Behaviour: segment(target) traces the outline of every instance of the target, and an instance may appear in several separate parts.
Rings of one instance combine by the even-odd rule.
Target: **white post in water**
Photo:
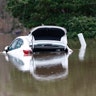
[[[79,33],[78,36],[81,46],[81,47],[85,48],[86,47],[86,43],[84,37],[82,33]]]
[[[82,62],[84,59],[86,48],[86,43],[84,37],[82,33],[79,33],[78,36],[81,46],[80,50],[79,51],[79,58]]]

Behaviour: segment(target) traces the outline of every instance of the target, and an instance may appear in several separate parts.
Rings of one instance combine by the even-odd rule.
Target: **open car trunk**
[[[64,30],[63,30],[59,28],[55,28],[43,27],[45,28],[40,28],[33,31],[32,34],[33,35],[35,40],[60,40],[62,36],[66,35],[65,34]]]
[[[31,34],[33,38],[32,37],[33,41],[32,39],[32,44],[33,46],[32,45],[33,52],[40,51],[58,51],[58,50],[62,51],[66,50],[67,46],[67,40],[66,33],[66,29],[58,26],[39,26],[35,28],[31,31]]]

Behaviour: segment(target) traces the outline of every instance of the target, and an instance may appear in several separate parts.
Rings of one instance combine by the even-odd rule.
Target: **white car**
[[[31,50],[30,44],[31,38],[30,40],[29,36],[20,36],[18,37],[12,41],[12,43],[8,46],[5,47],[5,52],[10,55],[14,55],[18,57],[18,55],[30,55],[32,52],[32,48]]]
[[[67,40],[67,34],[66,36],[67,32],[66,29],[62,27],[56,26],[47,26],[43,25],[45,26],[39,26],[32,29],[29,35],[29,37],[32,36],[32,45],[31,43],[33,51],[33,52],[36,51],[55,51],[53,50],[57,51],[59,50],[60,51],[68,51]]]
[[[33,28],[30,33],[29,35],[25,36],[20,36],[18,37],[14,40],[13,41],[10,45],[5,47],[5,50],[8,54],[13,55],[11,54],[16,54],[18,56],[19,54],[28,55],[33,52],[37,51],[41,52],[39,51],[64,51],[69,52],[67,51],[72,51],[67,45],[67,40],[66,29],[62,28],[63,27],[53,26],[39,26],[34,28]]]

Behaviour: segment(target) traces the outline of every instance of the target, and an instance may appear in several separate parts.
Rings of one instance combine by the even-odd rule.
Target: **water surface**
[[[31,58],[28,59],[32,60],[30,61],[31,66],[28,65],[26,71],[18,69],[11,61],[6,61],[5,56],[1,54],[0,55],[0,96],[96,96],[96,48],[95,50],[96,46],[95,41],[91,40],[87,40],[87,48],[86,48],[82,61],[79,57],[80,49],[80,45],[78,41],[74,43],[75,42],[69,41],[69,47],[73,49],[73,53],[70,55],[69,56],[61,53],[62,54],[57,54],[57,55],[53,53],[51,55],[47,53],[43,54],[36,55],[36,54]],[[67,75],[65,77],[61,78],[62,76],[60,78],[56,78],[47,80],[45,79],[42,80],[34,77],[34,72],[40,73],[39,76],[42,76],[41,73],[44,76],[42,77],[51,75],[57,72],[62,73],[66,72],[66,68],[68,72]],[[0,50],[2,51],[5,46],[10,43],[13,39],[14,38],[10,38],[9,40],[10,35],[6,36],[3,36],[7,38],[7,40],[4,39],[2,35],[2,42],[0,42]],[[51,60],[51,63],[49,62],[50,64],[52,63],[56,66],[54,67],[47,66],[46,60],[49,61]],[[42,65],[39,65],[44,67],[33,67],[32,67],[33,65],[31,64],[36,64],[38,65],[39,63]],[[31,61],[33,60],[34,57],[35,60],[39,60],[43,61],[41,63]],[[67,60],[69,61],[66,64],[66,66],[62,67],[61,65],[65,64],[65,62]],[[57,59],[58,63],[57,65],[54,59],[54,58]],[[38,70],[36,71],[32,70],[32,68],[34,69],[37,68]],[[46,67],[43,66],[44,63],[46,63]],[[49,68],[51,68],[49,73],[48,67]],[[62,61],[61,59],[59,58],[63,58]],[[61,62],[58,61],[60,60],[63,62]],[[59,56],[60,56],[62,57],[58,57]],[[3,42],[4,40],[4,44]],[[54,72],[53,70],[54,68]],[[37,74],[36,76],[38,76]],[[48,77],[44,77],[46,78]],[[67,56],[69,57],[66,57]]]

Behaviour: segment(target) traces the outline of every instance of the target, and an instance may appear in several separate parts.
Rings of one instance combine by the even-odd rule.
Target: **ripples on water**
[[[83,58],[83,59],[79,57],[80,52],[79,47],[79,42],[78,44],[78,48],[76,47],[74,43],[69,43],[70,48],[72,48],[74,52],[70,55],[61,53],[59,54],[51,53],[53,54],[34,54],[34,56],[31,56],[27,58],[24,57],[24,58],[25,59],[12,57],[10,58],[14,61],[7,61],[5,60],[5,56],[0,54],[0,96],[96,96],[96,90],[95,92],[96,86],[96,50],[94,47],[96,46],[94,42],[94,41],[89,40],[88,42],[87,40],[87,47],[84,53]],[[3,47],[4,47],[10,43],[12,39],[7,41],[2,37],[5,43],[1,42],[0,43],[0,48],[2,52]],[[24,60],[26,61],[25,66],[24,68],[23,64],[24,66]],[[64,75],[66,71],[66,75],[64,77]],[[15,64],[13,63],[15,60]],[[47,78],[48,80],[45,79]],[[48,61],[49,59],[49,63]],[[53,66],[52,64],[53,62]],[[28,67],[27,65],[28,63]],[[25,67],[25,71],[24,69]]]

